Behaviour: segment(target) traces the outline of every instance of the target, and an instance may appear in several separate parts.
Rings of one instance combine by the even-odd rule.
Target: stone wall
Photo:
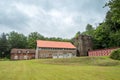
[[[84,35],[80,35],[76,38],[74,38],[74,42],[73,42],[77,49],[77,56],[88,56],[88,51],[91,50],[92,50],[92,45],[93,47],[92,40],[91,36]]]

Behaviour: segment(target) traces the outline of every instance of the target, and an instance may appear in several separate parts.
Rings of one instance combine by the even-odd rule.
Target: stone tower
[[[77,56],[88,56],[88,51],[91,50],[92,50],[92,40],[91,36],[83,35],[78,35],[78,37],[76,38],[74,38],[74,44],[77,48]]]

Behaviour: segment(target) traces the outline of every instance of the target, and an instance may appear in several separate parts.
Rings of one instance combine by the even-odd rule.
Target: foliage
[[[93,36],[94,48],[95,49],[105,48],[118,47],[120,46],[120,36],[119,38],[120,34],[120,0],[111,0],[105,5],[108,6],[110,10],[107,12],[106,16],[105,21],[98,26],[97,27],[93,32]]]
[[[110,58],[117,60],[120,60],[120,49],[118,49],[113,51],[112,52],[110,55]]]
[[[94,48],[108,48],[109,46],[109,40],[110,42],[109,33],[110,33],[109,29],[107,29],[105,24],[103,22],[102,24],[98,26],[94,32],[94,37],[93,35],[94,39]]]
[[[10,48],[10,49],[15,48],[26,48],[27,46],[27,37],[22,34],[18,33],[13,31],[14,32],[10,32],[8,35],[8,41]]]
[[[77,37],[81,34],[79,30],[75,35],[74,38],[79,38]]]
[[[119,23],[120,25],[120,0],[110,0],[108,4],[107,5],[110,9],[110,13],[112,14],[111,17],[111,21],[117,23]],[[120,30],[120,27],[119,28]]]
[[[40,40],[38,39],[43,40],[44,38],[44,36],[43,36],[37,32],[33,32],[29,34],[28,37],[28,48],[36,48],[36,40]]]
[[[84,35],[92,36],[93,38],[94,33],[94,29],[91,24],[87,24],[86,29],[87,30],[82,33]]]
[[[71,40],[69,39],[65,39],[58,37],[53,37],[47,38],[49,37],[45,37],[45,40],[56,41],[67,42],[71,42]]]
[[[120,30],[120,0],[111,0],[105,5],[108,6],[110,10],[107,12],[105,22],[108,26],[112,32],[116,32],[116,31]]]
[[[120,46],[120,30],[113,33],[110,33],[109,38],[110,36],[109,46],[118,47]]]
[[[4,34],[3,32],[0,37],[0,57],[5,57],[3,56],[7,55],[8,49],[8,42],[6,36],[5,32]]]
[[[86,29],[86,31],[89,31],[94,30],[94,29],[91,24],[87,24]]]

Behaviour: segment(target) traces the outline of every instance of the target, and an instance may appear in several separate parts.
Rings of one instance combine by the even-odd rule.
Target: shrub
[[[110,55],[110,59],[111,58],[115,60],[120,60],[120,49],[119,49],[112,51]]]

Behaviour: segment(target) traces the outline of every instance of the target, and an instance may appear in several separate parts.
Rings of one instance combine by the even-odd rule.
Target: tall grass
[[[110,59],[109,57],[83,57],[79,58],[71,58],[57,59],[53,59],[43,60],[45,59],[39,61],[43,61],[40,63],[54,64],[68,65],[85,65],[89,66],[87,65],[92,66],[115,66],[120,65],[120,61]]]
[[[104,64],[104,63],[113,61],[112,63],[116,63],[116,61],[110,59],[105,57],[98,57],[100,58],[94,57],[82,57],[84,58],[79,58],[61,59],[48,59],[30,60],[12,61],[0,61],[0,80],[119,80],[120,78],[120,71],[119,60],[118,63],[116,66],[112,64],[112,65],[113,66],[107,66],[107,67],[102,65],[102,66],[97,64]],[[111,64],[111,63],[109,63],[107,64]]]

